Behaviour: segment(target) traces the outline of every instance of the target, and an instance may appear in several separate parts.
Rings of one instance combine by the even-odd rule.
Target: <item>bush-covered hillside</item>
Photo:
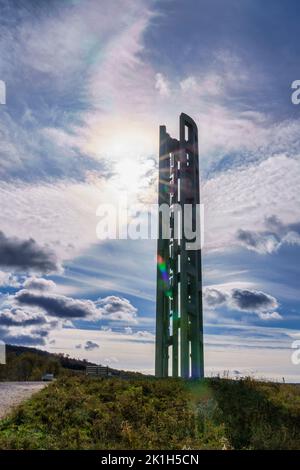
[[[46,373],[53,373],[56,377],[66,372],[81,372],[85,371],[87,361],[78,360],[62,354],[52,354],[38,349],[20,346],[6,345],[6,364],[0,364],[0,381],[30,381],[41,380],[42,375]]]
[[[64,375],[82,375],[85,371],[87,365],[92,365],[93,363],[83,360],[72,358],[68,355],[62,354],[55,354],[34,348],[22,346],[6,345],[6,364],[0,364],[0,381],[40,381],[43,374],[48,373],[53,373],[56,377]],[[142,374],[109,368],[109,374],[116,376],[141,376]]]
[[[219,379],[185,382],[181,380],[169,379],[164,380],[139,378],[127,380],[115,378],[100,379],[77,376],[73,377],[62,377],[15,410],[12,415],[0,423],[0,449],[180,449],[184,448],[201,449],[300,449],[300,390],[299,386],[256,382],[249,379],[234,381]]]

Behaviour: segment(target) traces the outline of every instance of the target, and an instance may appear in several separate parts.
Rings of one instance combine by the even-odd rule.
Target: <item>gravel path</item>
[[[19,404],[23,401],[31,397],[35,393],[45,387],[48,384],[44,382],[0,382],[0,419],[4,417],[13,407]]]

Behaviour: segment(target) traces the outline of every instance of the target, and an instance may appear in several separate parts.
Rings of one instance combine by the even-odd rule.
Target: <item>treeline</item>
[[[75,359],[63,354],[53,354],[33,348],[29,348],[21,346],[6,345],[6,365],[0,364],[0,381],[40,381],[42,377],[45,373],[52,373],[56,377],[63,375],[70,375],[84,372],[87,364],[92,364],[84,360]]]
[[[0,381],[40,381],[42,377],[45,373],[52,373],[56,377],[63,375],[81,375],[85,373],[86,365],[97,365],[84,359],[78,359],[70,357],[69,355],[60,353],[56,354],[51,353],[34,348],[22,346],[6,345],[6,365],[0,364]],[[109,375],[125,378],[143,377],[143,374],[136,372],[126,371],[108,368]]]

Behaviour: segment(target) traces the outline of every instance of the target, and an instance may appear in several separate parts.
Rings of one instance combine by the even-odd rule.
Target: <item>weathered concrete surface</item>
[[[23,401],[31,397],[35,393],[45,387],[48,384],[44,382],[0,382],[0,419],[9,413],[12,409]]]

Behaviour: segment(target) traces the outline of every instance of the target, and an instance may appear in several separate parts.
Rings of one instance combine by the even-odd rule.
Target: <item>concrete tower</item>
[[[169,216],[166,228],[161,211],[159,213],[159,233],[157,245],[157,293],[156,316],[156,346],[155,369],[156,376],[161,377],[170,376],[188,378],[202,378],[204,373],[203,347],[202,288],[201,261],[201,251],[200,246],[195,249],[188,249],[190,240],[187,239],[181,226],[182,237],[176,237],[174,221],[176,217],[173,207],[180,208],[183,225],[185,221],[184,216],[188,204],[192,211],[192,222],[194,227],[198,215],[200,201],[199,180],[198,145],[198,133],[196,123],[187,115],[183,113],[180,116],[180,140],[171,137],[166,131],[166,126],[160,126],[159,169],[159,187],[158,198],[159,208],[168,206]],[[163,232],[167,228],[170,238],[162,237]]]

